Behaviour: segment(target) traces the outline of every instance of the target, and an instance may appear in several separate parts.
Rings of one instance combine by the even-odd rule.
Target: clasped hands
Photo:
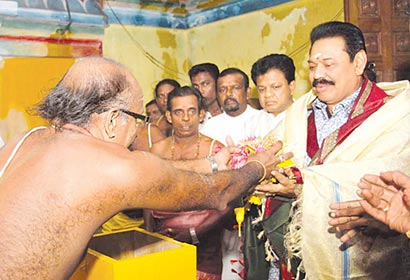
[[[266,169],[266,177],[263,183],[256,186],[254,190],[269,194],[276,194],[278,193],[286,195],[293,195],[296,186],[293,174],[290,168],[281,168],[277,167],[278,164],[293,157],[291,152],[284,153],[279,154],[283,146],[282,141],[277,141],[272,147],[264,152],[253,154],[249,156],[248,161],[255,160],[261,162]],[[226,170],[231,169],[231,162],[232,154],[240,152],[240,148],[234,145],[232,139],[228,136],[226,140],[227,146],[215,155],[215,158],[218,163],[218,170]],[[269,181],[273,176],[277,181],[274,183]]]

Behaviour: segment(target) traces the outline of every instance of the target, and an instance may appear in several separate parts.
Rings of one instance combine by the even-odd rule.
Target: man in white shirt
[[[251,72],[252,79],[256,86],[259,97],[259,102],[263,109],[259,111],[257,115],[253,116],[246,124],[245,130],[247,135],[263,137],[270,131],[284,118],[286,110],[293,102],[293,94],[296,87],[295,76],[295,67],[292,59],[286,55],[282,54],[270,54],[259,59],[253,64]]]
[[[235,68],[227,68],[221,72],[217,82],[217,98],[222,107],[224,112],[221,114],[212,118],[205,123],[201,130],[202,133],[212,138],[216,139],[222,143],[226,144],[226,136],[230,135],[236,144],[250,136],[245,133],[245,124],[250,118],[258,113],[258,110],[254,109],[247,103],[251,90],[249,86],[249,78],[242,70]]]

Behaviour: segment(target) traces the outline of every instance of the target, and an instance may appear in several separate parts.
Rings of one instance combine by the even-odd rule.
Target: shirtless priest
[[[266,153],[260,154],[240,170],[218,172],[214,174],[203,175],[177,169],[168,162],[146,152],[131,152],[127,148],[135,137],[136,127],[132,112],[142,113],[142,94],[139,84],[128,70],[118,63],[102,58],[87,58],[76,62],[38,107],[40,115],[51,122],[51,127],[38,128],[9,141],[0,151],[0,249],[1,255],[0,274],[2,279],[68,279],[78,264],[92,235],[101,224],[116,213],[128,208],[147,208],[174,211],[198,208],[211,208],[224,209],[229,201],[235,198],[276,168],[280,158],[275,154],[281,147],[280,143]],[[196,161],[194,166],[210,173],[209,161],[205,159]],[[223,165],[220,158],[219,166]]]

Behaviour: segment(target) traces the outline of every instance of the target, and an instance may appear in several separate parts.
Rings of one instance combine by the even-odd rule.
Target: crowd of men
[[[40,115],[50,122],[51,127],[39,127],[8,141],[0,151],[0,199],[1,219],[0,250],[4,260],[0,267],[0,279],[63,279],[69,277],[80,261],[89,240],[105,221],[119,212],[134,208],[145,209],[146,228],[198,246],[197,279],[408,279],[405,259],[410,235],[410,176],[410,124],[410,81],[376,83],[369,79],[369,65],[363,33],[355,25],[344,22],[326,22],[312,29],[308,63],[312,90],[295,100],[295,67],[291,58],[284,54],[268,54],[254,63],[250,74],[258,93],[260,110],[249,105],[251,89],[248,76],[243,70],[233,67],[220,70],[216,64],[208,62],[195,65],[189,70],[191,85],[182,86],[174,79],[164,79],[155,86],[155,99],[146,104],[146,112],[150,120],[143,117],[142,94],[138,82],[124,66],[105,58],[90,58],[77,61],[37,108]],[[267,151],[251,155],[245,165],[238,170],[232,169],[232,155],[241,151],[237,145],[255,137],[279,140]],[[246,203],[245,196],[254,191],[261,195],[262,202],[247,209],[241,238],[234,220],[234,208]],[[277,167],[288,159],[292,159],[292,166]],[[145,121],[134,124],[137,118]]]

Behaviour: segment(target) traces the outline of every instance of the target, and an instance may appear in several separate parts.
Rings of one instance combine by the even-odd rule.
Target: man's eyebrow
[[[332,60],[335,58],[330,57],[327,57],[323,58],[319,58],[315,60],[324,61]],[[311,59],[308,59],[308,63],[317,63]]]

